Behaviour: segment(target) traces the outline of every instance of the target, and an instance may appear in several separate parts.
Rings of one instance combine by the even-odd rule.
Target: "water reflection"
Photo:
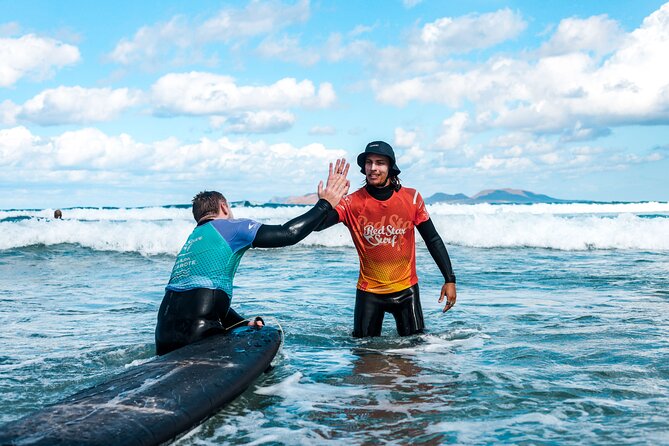
[[[366,433],[362,444],[378,444],[378,442],[406,442],[410,439],[411,444],[439,444],[447,440],[443,434],[428,431],[432,421],[440,421],[444,403],[448,404],[450,390],[448,386],[435,382],[432,372],[426,373],[413,356],[366,348],[353,348],[351,352],[354,358],[350,375],[342,377],[343,383],[368,389],[364,395],[353,399],[350,403],[350,407],[344,410],[347,428]]]

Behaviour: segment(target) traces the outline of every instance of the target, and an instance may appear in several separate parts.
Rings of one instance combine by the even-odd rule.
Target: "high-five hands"
[[[323,181],[320,181],[318,185],[318,198],[327,200],[333,208],[336,207],[339,202],[348,192],[350,185],[350,181],[346,178],[351,165],[343,158],[337,160],[333,168],[333,163],[329,163],[329,173],[325,187],[323,189]]]

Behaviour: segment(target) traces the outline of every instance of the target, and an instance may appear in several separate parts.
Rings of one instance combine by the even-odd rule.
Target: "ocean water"
[[[422,242],[417,245],[418,269],[427,333],[402,339],[396,335],[392,318],[385,320],[383,337],[361,340],[350,337],[358,262],[348,233],[342,225],[312,235],[292,248],[248,250],[236,277],[233,306],[247,316],[262,314],[268,323],[281,325],[286,339],[272,369],[233,403],[175,443],[181,445],[249,444],[669,444],[669,203],[552,204],[546,205],[436,205],[427,207],[449,250],[458,280],[458,303],[445,315],[437,301],[442,278]],[[53,210],[0,210],[0,423],[11,421],[153,357],[155,316],[176,254],[193,227],[188,207],[124,209],[64,208],[64,220],[50,220]],[[242,206],[234,209],[235,215],[274,224],[283,222],[305,210],[301,207]]]

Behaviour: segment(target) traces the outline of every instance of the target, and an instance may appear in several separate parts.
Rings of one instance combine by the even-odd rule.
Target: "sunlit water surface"
[[[417,250],[422,300],[428,333],[405,338],[396,337],[392,317],[384,322],[383,337],[360,340],[351,337],[357,257],[353,247],[336,243],[329,247],[316,244],[271,250],[249,250],[238,271],[233,305],[244,315],[264,315],[268,323],[281,325],[286,338],[272,370],[261,377],[243,395],[199,427],[176,442],[181,445],[270,444],[669,444],[669,253],[664,250],[634,249],[592,249],[570,250],[522,246],[502,247],[448,246],[458,278],[458,304],[444,315],[437,301],[441,281],[437,269],[423,245]],[[15,246],[0,250],[0,423],[8,422],[108,378],[153,356],[153,333],[157,311],[175,255],[83,247],[81,242]]]

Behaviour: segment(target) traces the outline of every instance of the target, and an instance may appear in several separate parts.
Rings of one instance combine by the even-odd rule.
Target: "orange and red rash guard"
[[[429,216],[421,195],[414,189],[403,187],[387,200],[383,201],[375,199],[363,187],[352,194],[344,197],[336,208],[339,218],[349,230],[359,255],[360,271],[357,289],[379,294],[386,294],[404,290],[416,284],[418,280],[416,273],[415,250],[415,226],[428,220]]]

